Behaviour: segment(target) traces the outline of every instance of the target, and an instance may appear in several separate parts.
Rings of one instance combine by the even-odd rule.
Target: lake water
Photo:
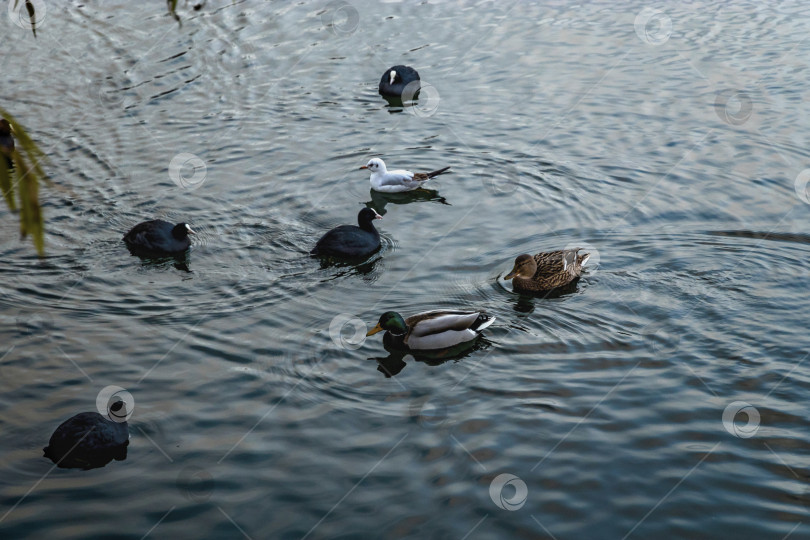
[[[37,35],[3,11],[2,101],[49,156],[47,171],[59,188],[41,189],[47,231],[45,259],[18,237],[17,217],[0,207],[0,535],[4,538],[732,538],[810,538],[808,271],[808,73],[810,12],[802,3],[696,2],[682,8],[633,2],[591,4],[471,1],[347,2],[179,3],[180,26],[160,2],[40,3]],[[386,353],[379,335],[357,344],[352,337],[390,308],[407,315],[433,308],[483,309],[498,318],[473,351],[431,362]],[[97,395],[110,385],[126,389],[135,401],[128,458],[91,471],[55,468],[41,453],[56,425],[77,412],[95,410]],[[589,270],[573,292],[552,298],[521,298],[502,279],[516,255],[573,246],[592,252]],[[350,222],[367,202],[383,214],[384,250],[361,267],[322,265],[307,254],[322,232]],[[120,238],[136,222],[157,217],[190,223],[198,233],[187,261],[144,262],[128,253]],[[430,181],[432,195],[392,200],[371,195],[364,163],[377,155],[393,167],[423,171],[450,165],[451,173]],[[415,66],[423,81],[422,97],[413,107],[391,108],[376,92],[381,74],[395,63]]]

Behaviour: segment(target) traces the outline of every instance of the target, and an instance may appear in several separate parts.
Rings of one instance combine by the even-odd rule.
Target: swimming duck
[[[426,173],[415,173],[405,170],[400,170],[388,171],[383,160],[379,158],[373,158],[365,165],[360,167],[361,170],[366,169],[371,171],[370,182],[373,190],[388,193],[396,193],[418,189],[428,180],[449,170],[449,166],[438,170]]]
[[[414,315],[405,319],[397,312],[391,311],[382,314],[377,325],[366,333],[366,337],[385,330],[384,345],[405,350],[436,350],[449,348],[462,343],[469,342],[477,338],[483,330],[494,322],[495,317],[478,311],[436,310]]]
[[[11,155],[14,151],[15,145],[10,124],[6,119],[0,117],[0,154],[3,154],[4,160],[9,168],[13,166]]]
[[[379,93],[384,96],[408,99],[413,99],[419,90],[421,84],[418,72],[410,66],[397,65],[388,69],[382,76],[378,87]]]
[[[68,419],[58,426],[50,438],[48,446],[43,448],[44,456],[50,459],[58,466],[64,468],[79,468],[90,469],[105,465],[113,459],[122,460],[126,458],[126,448],[129,443],[126,407],[124,401],[117,401],[109,406],[108,419],[96,412],[88,412],[80,413]]]
[[[378,250],[381,245],[379,233],[373,225],[373,220],[383,218],[374,209],[366,207],[357,214],[358,226],[352,225],[341,225],[329,231],[322,237],[318,241],[310,253],[316,255],[347,257],[365,257]]]
[[[137,225],[124,235],[123,240],[132,251],[139,254],[164,256],[181,253],[187,250],[191,244],[189,236],[196,233],[185,223],[174,224],[159,219],[143,222]]]
[[[589,259],[590,254],[577,255],[580,248],[567,250],[561,250],[539,253],[533,256],[526,254],[519,255],[515,260],[514,268],[503,278],[507,280],[512,279],[514,289],[523,292],[538,292],[547,291],[567,285],[580,277],[584,263]]]

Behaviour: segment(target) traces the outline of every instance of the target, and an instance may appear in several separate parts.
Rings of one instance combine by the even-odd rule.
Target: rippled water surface
[[[3,13],[2,101],[48,155],[47,171],[57,187],[41,189],[47,232],[46,258],[39,260],[4,204],[0,209],[0,534],[4,538],[759,538],[810,538],[808,292],[808,76],[810,10],[801,3],[705,2],[657,10],[642,3],[374,2],[334,2],[179,3],[180,26],[159,2],[42,2],[36,37]],[[97,394],[111,384],[127,389],[135,399],[128,458],[91,471],[55,468],[41,453],[55,427],[74,413],[95,410]],[[356,345],[353,336],[391,308],[404,314],[445,307],[483,309],[498,318],[472,350],[429,360],[387,353],[378,334]],[[593,253],[589,269],[572,292],[547,298],[521,297],[502,279],[517,254],[575,246]],[[352,221],[366,203],[382,213],[383,251],[360,266],[324,266],[307,253],[325,229]],[[120,235],[141,220],[157,217],[190,223],[199,233],[186,260],[143,261],[128,254]],[[364,162],[376,155],[392,166],[423,170],[452,166],[422,196],[386,199],[370,193]],[[418,103],[392,108],[375,92],[381,74],[394,63],[416,67],[425,87]],[[172,159],[187,163],[173,181]]]

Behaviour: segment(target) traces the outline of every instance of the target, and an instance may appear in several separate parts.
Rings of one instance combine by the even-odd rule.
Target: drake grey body
[[[444,310],[436,310],[418,314],[404,319],[398,314],[394,312],[387,312],[382,315],[377,325],[366,334],[370,336],[385,329],[384,344],[396,348],[412,350],[437,350],[444,349],[475,340],[483,330],[494,322],[495,317],[476,311]]]

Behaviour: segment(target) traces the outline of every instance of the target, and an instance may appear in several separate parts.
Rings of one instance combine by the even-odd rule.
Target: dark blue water
[[[5,538],[743,538],[810,537],[808,445],[808,219],[807,10],[802,4],[700,3],[678,8],[631,3],[557,4],[470,2],[381,3],[353,1],[180,5],[181,26],[158,3],[46,4],[35,36],[5,13],[0,104],[18,118],[49,157],[47,171],[58,187],[41,190],[47,229],[46,258],[38,260],[29,241],[19,241],[16,217],[0,207],[0,533]],[[390,308],[407,315],[433,308],[483,309],[498,318],[472,352],[430,362],[386,352],[378,335],[356,345],[352,337]],[[135,401],[127,459],[90,471],[56,468],[40,454],[54,428],[74,413],[95,410],[98,393],[112,384],[128,390]],[[517,254],[575,246],[592,252],[591,265],[573,292],[553,298],[521,298],[502,279]],[[326,229],[353,220],[367,202],[382,213],[383,250],[364,266],[323,267],[306,253]],[[127,253],[120,236],[140,220],[156,217],[190,223],[199,234],[186,261],[143,262]],[[393,168],[452,171],[429,182],[436,192],[406,200],[372,197],[363,163],[380,156]],[[415,107],[392,109],[375,92],[382,71],[400,62],[414,66],[423,77],[423,97]]]

